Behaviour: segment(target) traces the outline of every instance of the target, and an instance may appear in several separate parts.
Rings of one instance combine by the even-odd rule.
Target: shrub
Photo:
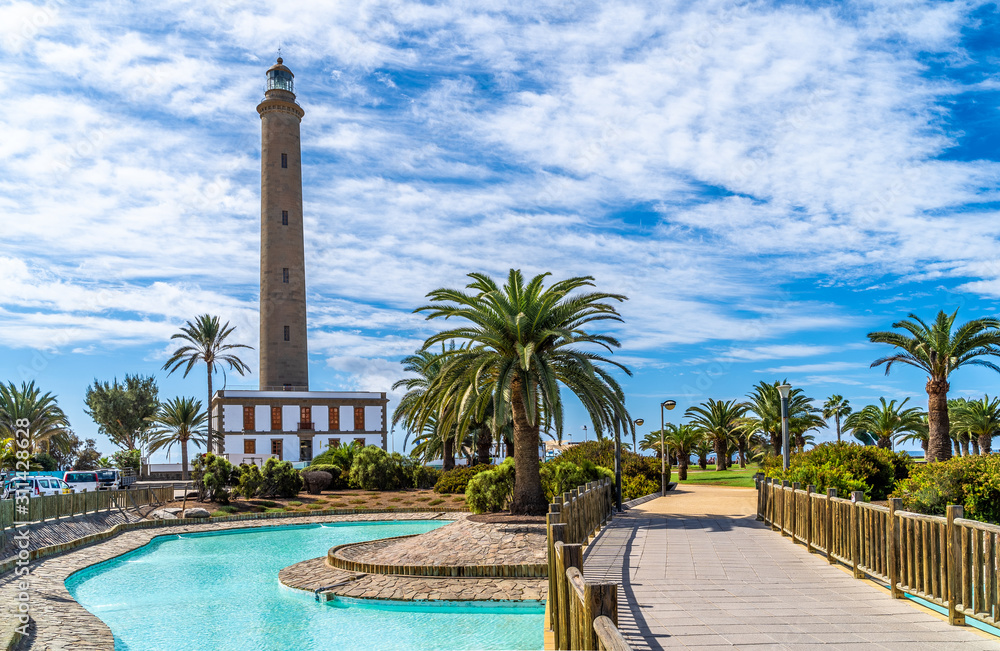
[[[987,522],[1000,523],[1000,454],[972,455],[916,466],[909,477],[898,482],[892,496],[902,498],[904,509],[930,515],[944,515],[948,504],[961,504],[964,508],[964,517]]]
[[[411,479],[410,483],[413,488],[420,489],[428,489],[434,487],[443,473],[439,470],[428,466],[413,464],[411,472]]]
[[[332,482],[332,475],[327,472],[307,469],[300,472],[304,486],[308,493],[315,495],[319,495],[325,489],[329,487]]]
[[[613,470],[598,466],[589,460],[585,459],[579,464],[558,458],[541,465],[541,480],[547,499],[551,502],[555,497],[587,483],[605,478],[615,479]]]
[[[266,500],[260,500],[259,503],[262,506],[268,508],[276,507],[277,503],[272,501]]]
[[[800,483],[804,486],[814,484],[818,492],[825,492],[827,488],[836,488],[842,497],[852,490],[863,490],[868,498],[875,500],[886,499],[898,481],[907,478],[914,463],[906,453],[894,453],[886,449],[849,443],[824,443],[808,451],[792,455],[788,472],[782,472],[779,462],[776,466],[770,460],[766,461],[766,476]]]
[[[230,483],[233,467],[231,463],[223,457],[208,453],[196,456],[193,466],[192,473],[194,488],[199,492],[199,500],[217,502],[224,504],[229,503],[229,493],[226,488]]]
[[[267,508],[264,513],[279,513],[286,512],[286,509],[281,507],[277,507],[273,508]]]
[[[289,501],[286,506],[298,507],[303,505],[304,504],[300,501]]]
[[[498,512],[506,509],[512,497],[514,485],[514,459],[506,459],[501,465],[491,470],[480,472],[470,479],[465,492],[467,504],[474,513]]]
[[[434,486],[434,491],[440,493],[446,494],[457,493],[465,493],[469,480],[476,475],[485,471],[492,470],[495,466],[484,464],[480,464],[471,467],[467,466],[458,467],[441,473]]]
[[[441,499],[436,499],[429,502],[428,503],[429,506],[435,506],[445,502],[445,500]]]
[[[112,454],[111,458],[112,466],[121,470],[132,469],[138,475],[141,470],[141,452],[137,450],[119,450]]]
[[[306,468],[305,471],[310,471],[325,472],[331,474],[331,485],[327,488],[332,488],[337,484],[341,477],[341,475],[344,475],[346,483],[346,476],[349,475],[349,469],[345,473],[338,465],[328,464],[312,464]]]
[[[255,497],[259,492],[263,481],[263,477],[258,466],[251,464],[241,464],[239,467],[241,471],[239,479],[233,491],[233,494],[248,499]]]
[[[652,480],[640,475],[633,475],[627,478],[623,477],[622,482],[622,501],[625,502],[645,496],[653,493],[657,493],[661,490],[660,479]]]
[[[237,512],[238,508],[234,506],[230,505],[226,505],[224,506],[220,506],[216,511],[228,514],[232,514]]]
[[[274,496],[287,498],[296,496],[302,488],[302,478],[289,461],[279,461],[274,458],[269,458],[264,465],[262,473],[262,484],[260,490],[260,495],[270,497]]]
[[[370,491],[395,490],[402,486],[403,473],[397,461],[384,450],[375,446],[368,446],[358,452],[351,467],[350,474],[350,484],[355,487]]]
[[[361,444],[353,443],[352,444],[328,449],[314,458],[310,464],[309,470],[317,466],[336,466],[340,471],[339,475],[335,476],[331,486],[332,490],[340,490],[348,487],[350,471],[357,453],[364,448]],[[330,471],[326,468],[321,469],[325,471]]]

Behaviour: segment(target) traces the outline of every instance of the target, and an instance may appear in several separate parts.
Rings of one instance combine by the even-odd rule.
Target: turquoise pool
[[[324,555],[333,545],[429,531],[446,523],[438,521],[347,523],[262,528],[163,536],[127,554],[73,574],[65,583],[74,598],[111,627],[118,651],[240,651],[392,649],[542,649],[543,605],[496,602],[487,604],[370,602],[362,600],[315,601],[312,595],[284,587],[277,580],[278,571],[289,564]]]

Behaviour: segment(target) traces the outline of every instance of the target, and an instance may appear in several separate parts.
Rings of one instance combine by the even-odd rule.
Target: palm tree
[[[701,470],[707,470],[707,463],[708,455],[712,450],[712,444],[704,435],[694,448],[693,453],[698,455],[698,464]]]
[[[916,367],[927,373],[928,377],[925,387],[928,397],[929,442],[928,449],[929,461],[946,460],[951,457],[950,431],[947,401],[950,374],[962,366],[979,364],[1000,373],[1000,367],[982,357],[1000,356],[1000,319],[990,317],[971,320],[953,332],[952,328],[957,314],[958,309],[950,315],[940,310],[933,325],[929,325],[913,314],[908,314],[908,318],[894,323],[892,327],[904,330],[907,334],[889,331],[870,332],[867,339],[875,343],[885,343],[897,348],[898,352],[881,358],[872,363],[871,368],[885,364],[885,374],[889,373],[893,365],[898,362]]]
[[[963,431],[974,440],[978,442],[979,453],[984,455],[992,453],[992,439],[1000,433],[1000,398],[991,399],[986,395],[982,399],[966,401],[955,410],[953,423],[956,429]]]
[[[539,274],[526,284],[520,271],[511,269],[503,288],[485,274],[471,273],[470,292],[443,288],[427,294],[432,303],[415,311],[428,313],[427,319],[456,317],[469,323],[429,337],[424,348],[446,341],[465,342],[447,353],[447,361],[434,388],[442,405],[456,395],[475,402],[478,393],[494,400],[496,413],[510,413],[513,423],[515,482],[510,512],[518,514],[543,514],[547,508],[539,472],[538,449],[542,424],[551,424],[558,438],[562,436],[563,414],[560,384],[572,391],[587,411],[598,436],[620,422],[628,433],[635,427],[624,405],[625,397],[620,385],[602,365],[611,365],[631,374],[626,367],[597,354],[581,350],[580,345],[595,344],[610,352],[621,344],[611,336],[589,333],[583,329],[589,322],[623,320],[608,300],[623,301],[625,296],[598,292],[572,294],[575,290],[593,286],[593,277],[579,277],[555,282],[547,288],[542,285],[547,274]],[[461,432],[468,428],[477,415],[474,409],[456,408],[451,410],[441,425],[457,424]]]
[[[866,432],[876,439],[876,445],[881,448],[890,449],[894,438],[905,432],[919,432],[922,424],[923,413],[918,407],[904,408],[909,399],[905,399],[897,405],[897,401],[893,400],[887,403],[885,398],[880,398],[880,405],[867,405],[863,409],[848,416],[844,423],[846,428]]]
[[[659,430],[648,433],[638,444],[640,450],[645,451],[655,451],[656,459],[659,460],[661,456],[660,444],[661,442],[661,435]],[[666,430],[664,433],[664,444],[666,447]]]
[[[181,451],[182,480],[188,481],[188,443],[192,444],[196,447],[207,446],[209,440],[203,427],[207,420],[207,414],[202,409],[202,402],[192,397],[178,397],[161,404],[156,414],[149,419],[153,426],[149,433],[149,451],[152,453],[164,448],[168,453],[175,443],[179,443]]]
[[[226,351],[242,348],[253,349],[245,344],[228,344],[224,342],[235,328],[226,323],[221,326],[219,317],[206,314],[197,317],[194,322],[188,321],[179,333],[172,335],[171,339],[179,339],[189,342],[175,351],[162,368],[169,371],[168,376],[185,364],[184,378],[198,362],[205,362],[207,369],[208,412],[211,413],[213,392],[213,372],[224,364],[241,375],[251,369],[239,357]],[[211,418],[209,414],[207,437],[209,451],[222,452],[222,437],[215,437]]]
[[[771,384],[760,381],[749,395],[748,407],[755,417],[745,419],[741,425],[743,429],[753,434],[757,434],[770,440],[770,447],[774,455],[781,455],[782,436],[781,427],[781,411],[780,394],[777,388],[778,382]]]
[[[749,408],[747,404],[739,402],[735,399],[730,401],[719,401],[710,399],[703,404],[690,407],[685,411],[685,416],[691,419],[691,424],[701,430],[706,437],[713,441],[717,460],[716,470],[726,470],[729,453],[729,445],[730,441],[742,424],[744,416]]]
[[[39,451],[41,443],[45,442],[60,445],[69,433],[69,422],[63,410],[58,406],[57,399],[50,393],[42,394],[40,389],[33,382],[23,383],[19,389],[13,382],[0,385],[0,438],[13,438],[20,449],[23,438],[16,435],[19,430],[27,432],[28,450]]]
[[[392,385],[393,391],[404,387],[406,391],[393,413],[393,426],[403,422],[407,432],[404,442],[404,449],[408,441],[413,432],[423,445],[420,454],[433,450],[441,454],[443,470],[449,470],[455,467],[454,431],[439,430],[437,413],[438,405],[431,404],[428,395],[431,385],[439,375],[444,362],[445,347],[441,347],[443,351],[439,354],[424,350],[419,351],[401,360],[405,371],[416,375],[398,381]],[[440,444],[431,443],[432,438],[439,440]]]
[[[696,448],[699,442],[705,439],[704,433],[693,425],[683,424],[677,426],[671,425],[666,438],[665,443],[671,450],[676,452],[678,456],[678,480],[687,480],[689,457]]]
[[[926,459],[928,444],[928,426],[926,414],[922,414],[920,426],[912,431],[906,432],[902,432],[896,435],[895,440],[897,446],[908,443],[919,443],[924,453]]]
[[[834,394],[827,399],[822,408],[822,415],[824,419],[834,418],[836,427],[837,443],[841,442],[841,419],[849,416],[852,411],[849,401],[839,394]]]
[[[801,395],[789,402],[794,404],[794,409],[790,406],[789,429],[790,441],[794,441],[797,452],[803,452],[806,442],[815,438],[805,433],[811,430],[818,429],[826,424],[819,411],[811,406],[811,400]]]

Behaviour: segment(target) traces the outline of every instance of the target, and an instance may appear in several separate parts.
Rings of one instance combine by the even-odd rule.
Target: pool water
[[[317,603],[312,594],[288,588],[278,582],[278,572],[288,565],[324,555],[333,545],[426,532],[448,523],[439,521],[409,521],[405,522],[346,523],[261,528],[163,536],[132,552],[73,574],[65,582],[72,597],[112,628],[116,651],[240,651],[392,649],[542,649],[544,604],[507,602],[398,602],[343,599]]]

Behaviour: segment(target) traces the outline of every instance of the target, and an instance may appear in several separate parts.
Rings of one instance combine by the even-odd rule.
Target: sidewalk
[[[766,649],[810,650],[887,649],[906,651],[1000,650],[1000,640],[968,627],[951,627],[945,620],[904,600],[893,600],[886,591],[862,581],[755,521],[756,492],[751,489],[687,485],[619,515],[592,543],[584,559],[587,580],[619,582],[619,627],[635,649],[688,648],[762,651]]]

